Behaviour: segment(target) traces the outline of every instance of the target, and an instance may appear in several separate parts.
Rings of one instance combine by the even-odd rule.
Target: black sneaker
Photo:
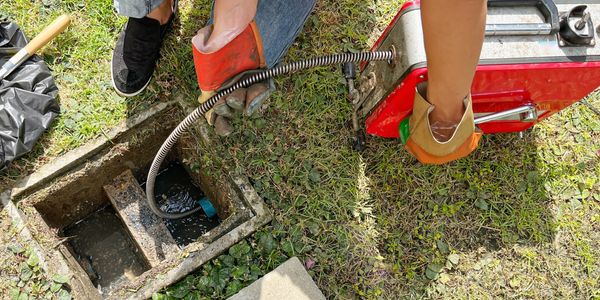
[[[118,94],[125,97],[132,97],[137,95],[143,91],[149,84],[157,62],[160,56],[160,49],[164,38],[173,21],[176,12],[174,11],[169,21],[165,25],[161,25],[157,20],[145,17],[140,19],[136,18],[130,18],[120,34],[116,44],[111,63],[111,73],[113,86]]]

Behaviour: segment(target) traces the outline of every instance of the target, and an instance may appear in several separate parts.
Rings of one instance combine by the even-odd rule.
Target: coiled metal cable
[[[240,88],[245,88],[273,77],[315,67],[328,65],[339,64],[350,62],[373,61],[382,61],[386,60],[391,61],[394,57],[394,51],[377,51],[373,52],[349,53],[331,55],[309,59],[275,67],[258,73],[239,81],[230,87],[220,91],[197,108],[178,125],[168,137],[162,145],[154,159],[147,177],[146,188],[147,201],[150,207],[155,214],[162,218],[171,219],[177,219],[185,217],[200,211],[201,207],[197,207],[186,212],[180,213],[170,213],[162,211],[156,202],[154,194],[155,180],[162,163],[172,148],[185,131],[208,111],[223,97]]]

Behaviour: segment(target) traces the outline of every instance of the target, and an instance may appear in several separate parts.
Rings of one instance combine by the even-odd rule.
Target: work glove
[[[214,125],[216,133],[221,136],[226,136],[233,132],[233,128],[230,123],[232,119],[238,116],[245,116],[249,117],[258,115],[264,102],[271,94],[275,89],[274,80],[270,79],[265,82],[258,83],[253,85],[248,88],[244,88],[238,89],[218,101],[215,105],[213,110],[214,120]]]
[[[254,0],[221,0],[221,8],[215,6],[213,14],[216,24],[202,28],[192,40],[194,61],[199,86],[202,92],[199,100],[202,104],[219,91],[252,74],[264,69],[274,67],[289,48],[299,33],[315,4],[316,0],[262,0],[254,1],[256,8],[255,14],[249,2]],[[244,89],[237,90],[221,99],[205,116],[209,124],[214,125],[216,133],[223,137],[233,132],[230,119],[241,115],[250,116],[258,113],[264,102],[275,89],[273,80],[269,79]],[[251,11],[249,19],[247,11]],[[224,8],[227,4],[232,7]]]
[[[405,148],[423,164],[444,164],[467,156],[475,150],[478,146],[482,133],[474,124],[474,116],[472,108],[472,101],[470,95],[464,99],[465,112],[462,117],[461,121],[457,124],[451,124],[443,122],[437,122],[431,125],[429,116],[435,108],[425,99],[417,89],[415,93],[413,111],[409,121],[410,134],[407,142]]]
[[[257,38],[256,24],[252,21],[243,31],[221,48],[211,53],[203,51],[211,46],[206,44],[211,34],[212,26],[208,26],[200,30],[193,41],[194,47],[194,57],[199,85],[202,92],[198,102],[203,103],[219,91],[252,74],[254,70],[265,68],[264,55],[260,42]],[[209,124],[215,126],[216,133],[221,136],[226,136],[234,131],[229,121],[237,115],[243,114],[249,116],[257,112],[264,101],[274,90],[274,83],[271,80],[256,84],[246,89],[239,89],[219,100],[211,110],[207,112],[205,116]]]

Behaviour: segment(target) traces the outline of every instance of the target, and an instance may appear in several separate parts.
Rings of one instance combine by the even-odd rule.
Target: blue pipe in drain
[[[212,218],[211,219],[217,215],[217,213],[216,209],[213,205],[208,197],[203,197],[200,201],[199,199],[199,204],[202,208],[208,218]]]

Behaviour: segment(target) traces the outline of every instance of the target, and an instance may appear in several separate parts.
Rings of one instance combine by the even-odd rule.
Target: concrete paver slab
[[[300,261],[297,257],[293,257],[278,267],[274,270],[228,299],[229,300],[278,300],[282,299],[291,300],[320,300],[325,298],[308,273]]]

